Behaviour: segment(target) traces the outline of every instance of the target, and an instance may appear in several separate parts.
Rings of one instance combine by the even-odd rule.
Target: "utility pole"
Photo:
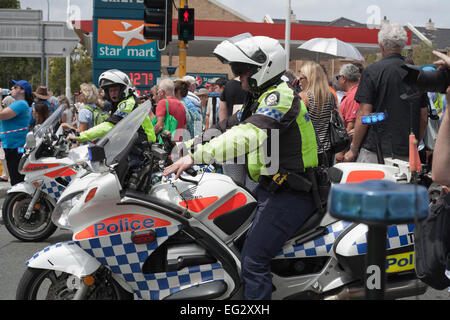
[[[291,0],[287,0],[286,20],[285,27],[286,25],[285,32],[285,42],[286,62],[286,70],[288,70],[290,66],[290,42],[291,34],[290,36],[291,26]]]
[[[48,91],[49,89],[49,58],[50,57],[46,56],[46,80],[45,84],[47,88]],[[49,0],[47,0],[47,9],[48,7],[47,14],[47,21],[49,22],[50,13]]]
[[[179,40],[179,46],[178,44],[179,50],[179,78],[185,77],[186,73],[186,61],[187,51],[188,45],[183,40]],[[180,8],[184,8],[186,4],[186,0],[180,0]]]

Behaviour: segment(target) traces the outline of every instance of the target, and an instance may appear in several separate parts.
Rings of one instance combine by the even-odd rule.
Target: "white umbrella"
[[[352,45],[344,42],[336,38],[314,38],[304,43],[297,48],[320,53],[318,54],[322,53],[336,57],[361,61],[364,61],[364,58],[358,50]]]

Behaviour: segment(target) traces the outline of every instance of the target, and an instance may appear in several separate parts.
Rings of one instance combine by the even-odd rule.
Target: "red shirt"
[[[357,113],[359,112],[360,108],[360,104],[354,100],[358,87],[358,85],[356,85],[352,87],[342,99],[339,110],[345,123],[345,128],[349,122],[353,122],[356,121]]]
[[[173,116],[178,122],[177,127],[177,131],[175,135],[175,141],[181,141],[183,129],[185,129],[186,125],[186,110],[183,104],[179,100],[174,97],[168,97],[167,99],[169,107],[169,114]],[[158,102],[155,113],[156,117],[165,116],[166,114],[166,98]]]

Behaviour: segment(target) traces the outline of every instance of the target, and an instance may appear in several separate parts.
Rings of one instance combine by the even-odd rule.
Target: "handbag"
[[[442,191],[435,203],[430,204],[430,212],[427,218],[417,223],[414,232],[415,269],[417,277],[423,282],[437,290],[442,290],[450,286],[450,278],[446,276],[445,272],[450,269],[450,236],[449,232],[450,226],[450,193],[446,193]]]
[[[341,117],[337,109],[334,108],[331,113],[329,130],[330,132],[330,142],[331,146],[330,150],[331,150],[333,154],[338,153],[348,148],[350,144],[350,139],[347,133],[344,122]]]
[[[164,142],[161,137],[160,134],[164,131],[169,131],[173,137],[178,125],[178,121],[173,116],[169,114],[169,106],[168,101],[169,100],[165,99],[166,107],[166,114],[163,128],[158,135],[158,140],[160,144],[163,144]],[[157,121],[157,117],[153,117],[152,122],[153,126],[155,126]]]

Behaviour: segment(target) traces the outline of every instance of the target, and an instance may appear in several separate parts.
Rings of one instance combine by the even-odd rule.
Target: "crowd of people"
[[[176,80],[162,79],[146,97],[137,97],[130,79],[120,70],[108,70],[99,77],[99,88],[92,84],[81,84],[73,106],[65,96],[55,98],[42,85],[34,92],[26,80],[14,81],[11,96],[3,99],[0,113],[2,146],[11,184],[19,183],[22,178],[17,169],[20,155],[16,148],[24,146],[26,133],[42,123],[60,105],[64,105],[61,121],[63,127],[77,130],[68,138],[83,143],[103,135],[144,100],[150,99],[153,106],[139,133],[143,140],[154,141],[163,130],[170,130],[174,140],[185,144],[189,153],[164,170],[164,175],[174,173],[178,176],[198,159],[208,163],[215,160],[223,164],[223,172],[243,185],[253,184],[251,188],[257,196],[259,204],[254,223],[247,236],[242,255],[242,265],[246,299],[269,299],[271,294],[270,260],[280,249],[282,245],[312,214],[317,203],[310,191],[302,191],[304,186],[288,185],[274,179],[275,175],[268,175],[266,164],[259,162],[241,164],[226,162],[245,154],[251,161],[254,150],[251,146],[262,147],[271,130],[280,130],[279,173],[309,179],[308,169],[319,167],[331,167],[334,163],[351,161],[377,163],[377,140],[381,141],[381,151],[384,156],[408,160],[410,132],[414,134],[419,142],[423,141],[427,131],[431,97],[425,92],[411,99],[400,98],[406,89],[403,79],[407,71],[402,67],[407,63],[401,53],[407,42],[407,32],[398,24],[385,24],[380,31],[378,37],[382,60],[364,68],[360,63],[344,63],[337,75],[328,76],[321,64],[310,61],[303,63],[298,76],[285,68],[285,53],[278,41],[265,37],[242,37],[222,42],[213,53],[230,65],[235,77],[230,80],[220,78],[200,89],[194,77],[188,76]],[[442,113],[434,144],[427,143],[427,151],[437,150],[434,159],[426,156],[425,161],[433,164],[433,179],[443,185],[450,185],[448,166],[449,160],[449,113],[446,109],[445,96],[440,94],[432,104]],[[351,142],[346,150],[336,154],[332,152],[330,136],[330,120],[333,110],[339,110]],[[387,116],[384,124],[368,127],[362,123],[361,117],[374,112],[384,112]],[[435,63],[441,68],[450,68],[450,57],[437,53],[440,60]],[[211,127],[223,133],[207,141],[202,139]],[[230,155],[222,149],[229,141],[236,152]],[[266,241],[266,234],[271,234],[272,241]],[[193,146],[199,136],[200,142]],[[2,179],[7,179],[5,170]]]

